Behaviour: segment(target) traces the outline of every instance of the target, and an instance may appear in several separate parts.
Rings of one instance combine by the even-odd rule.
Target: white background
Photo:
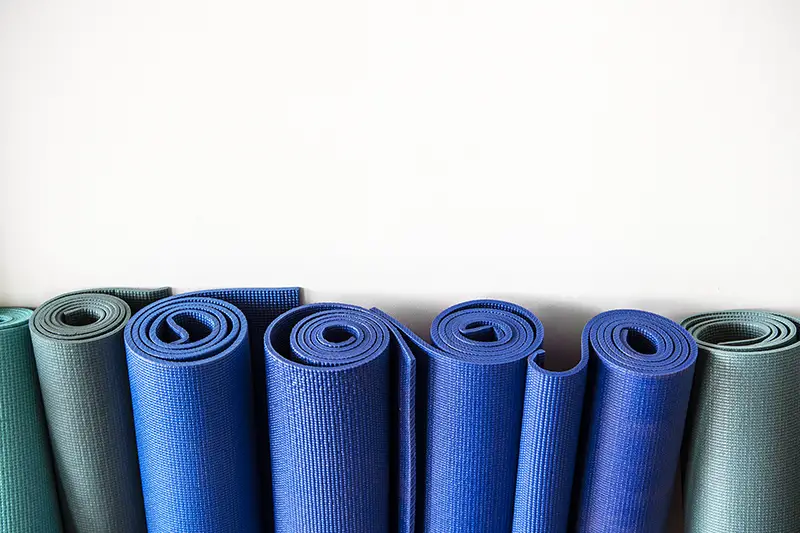
[[[427,0],[396,2],[357,0],[228,1],[162,0],[3,0],[0,9],[0,304],[32,306],[63,291],[84,287],[173,285],[179,291],[203,287],[301,285],[308,300],[339,300],[382,307],[422,331],[441,308],[472,297],[502,297],[530,306],[545,322],[547,348],[573,353],[583,322],[598,311],[616,307],[640,307],[680,318],[688,312],[727,307],[764,307],[800,313],[798,258],[798,203],[800,164],[800,4],[791,0],[574,1]]]

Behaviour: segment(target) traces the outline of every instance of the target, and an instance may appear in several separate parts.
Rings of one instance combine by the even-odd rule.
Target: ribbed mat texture
[[[543,353],[529,358],[520,444],[513,526],[513,533],[563,533],[567,530],[571,497],[585,388],[588,356],[584,353],[577,365],[570,370],[555,372],[544,369]]]
[[[417,531],[426,533],[508,531],[557,531],[563,527],[568,510],[586,370],[586,357],[570,372],[550,372],[541,367],[543,328],[539,319],[521,306],[496,300],[476,300],[449,307],[435,318],[431,327],[431,345],[387,315],[377,312],[399,331],[417,359],[417,447],[420,457],[417,463],[418,492]],[[515,499],[518,513],[514,517]]]
[[[133,317],[125,331],[125,341],[148,530],[159,532],[217,533],[222,532],[253,533],[262,531],[265,526],[257,460],[255,422],[257,411],[254,402],[250,334],[262,334],[271,319],[299,304],[299,288],[281,289],[236,289],[209,291],[180,295],[151,304]],[[259,342],[256,357],[263,358],[263,345]]]
[[[30,321],[30,329],[52,447],[65,530],[78,533],[139,533],[145,531],[144,515],[123,341],[123,329],[132,313],[149,303],[169,295],[169,288],[155,289],[97,289],[66,294],[47,301],[36,310]]]
[[[408,348],[392,327],[372,312],[351,305],[324,303],[302,306],[285,314],[270,324],[265,339],[268,411],[276,533],[320,533],[413,532],[414,502],[414,361]]]
[[[661,316],[634,310],[614,310],[597,315],[585,327],[582,340],[582,350],[589,359],[589,374],[573,506],[575,531],[581,533],[662,533],[665,527],[674,484],[697,351],[696,343],[681,326]]]
[[[4,533],[59,533],[61,528],[56,488],[45,420],[41,400],[28,323],[33,311],[17,308],[0,308],[0,530]]]
[[[701,314],[688,318],[682,323],[697,340],[699,353],[692,404],[687,429],[684,479],[685,529],[686,533],[795,533],[800,530],[800,319],[784,315],[758,311],[729,311]]]

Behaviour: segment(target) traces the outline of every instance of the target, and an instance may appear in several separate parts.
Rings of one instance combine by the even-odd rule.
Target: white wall
[[[334,299],[381,306],[422,329],[437,310],[462,298],[502,296],[529,305],[543,317],[548,334],[575,341],[584,320],[602,308],[637,306],[674,316],[705,308],[756,306],[800,312],[798,177],[800,173],[800,5],[792,0],[680,0],[668,2],[427,0],[396,2],[357,0],[230,1],[158,0],[3,0],[0,13],[0,304],[34,305],[64,290],[93,286],[173,284],[179,291],[197,287],[298,284],[311,300]]]

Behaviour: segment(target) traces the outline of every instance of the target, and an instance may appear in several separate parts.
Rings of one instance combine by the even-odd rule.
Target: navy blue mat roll
[[[276,532],[355,533],[400,531],[406,533],[413,531],[414,478],[413,415],[414,362],[409,350],[386,322],[366,309],[340,304],[311,304],[289,311],[274,321],[267,330],[265,338],[268,413]]]
[[[542,368],[543,327],[539,319],[521,306],[494,300],[477,300],[453,306],[436,317],[431,327],[432,346],[385,314],[380,315],[399,330],[417,358],[418,430],[418,492],[417,531],[424,533],[510,531],[513,523],[514,532],[557,531],[568,513],[577,438],[586,372],[586,357],[570,372],[551,372]],[[515,499],[518,512],[514,518]]]
[[[672,321],[654,314],[631,310],[617,310],[603,313],[592,319],[585,327],[582,340],[584,355],[589,357],[589,372],[573,509],[574,531],[593,533],[619,532],[642,533],[661,533],[665,527],[674,484],[697,352],[697,345],[687,331]]]
[[[271,318],[299,304],[299,289],[236,289],[179,295],[149,305],[133,316],[125,330],[125,341],[147,523],[150,531],[179,532],[260,532],[265,524],[261,512],[263,501],[258,478],[251,350],[248,331],[252,329],[263,331]]]

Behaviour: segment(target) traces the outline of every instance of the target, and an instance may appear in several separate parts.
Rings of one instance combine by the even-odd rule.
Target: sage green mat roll
[[[171,294],[168,288],[149,290],[125,289],[100,289],[66,294],[50,300],[37,309],[30,320],[31,336],[41,387],[45,413],[50,434],[64,526],[68,533],[140,533],[146,531],[141,484],[133,425],[130,393],[122,331],[133,313],[150,303]]]
[[[790,316],[758,311],[730,311],[697,315],[686,319],[683,324],[697,341],[699,352],[687,433],[684,480],[685,533],[798,533],[800,525],[800,320]]]
[[[61,527],[56,489],[45,421],[41,401],[28,324],[32,311],[18,308],[0,308],[0,530],[4,533],[24,533],[61,532]]]

